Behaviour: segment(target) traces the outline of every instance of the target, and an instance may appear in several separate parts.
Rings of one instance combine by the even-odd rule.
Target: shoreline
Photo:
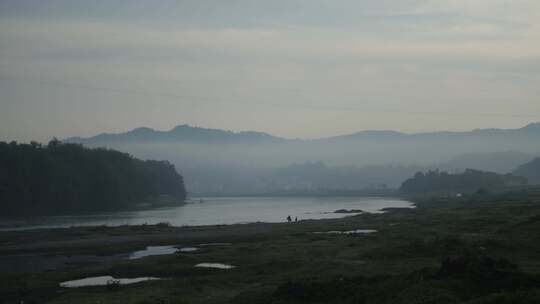
[[[409,287],[421,289],[425,282],[439,286],[450,293],[460,295],[460,289],[452,289],[451,279],[436,277],[441,270],[441,262],[453,257],[471,259],[473,270],[484,269],[481,260],[506,261],[517,268],[499,270],[521,282],[523,277],[532,282],[540,278],[540,259],[530,252],[540,252],[540,245],[530,240],[540,237],[540,196],[530,196],[524,199],[517,197],[512,201],[486,199],[481,201],[444,199],[418,203],[416,208],[391,208],[382,213],[367,213],[335,219],[304,220],[294,223],[259,223],[203,226],[173,227],[165,225],[103,226],[41,229],[0,233],[0,270],[5,274],[0,285],[0,293],[13,302],[24,298],[26,302],[44,303],[93,303],[98,300],[104,303],[156,303],[156,297],[167,303],[265,303],[263,299],[277,297],[292,282],[301,286],[315,285],[333,294],[335,285],[350,284],[350,292],[339,293],[335,296],[360,295],[363,291],[380,285],[380,298],[391,292],[393,297]],[[111,276],[117,278],[155,277],[168,279],[110,288],[108,286],[67,289],[60,286],[62,282],[100,276]],[[145,250],[147,246],[173,246],[177,248],[195,247],[199,250],[147,257],[132,260],[125,257],[136,251]],[[468,287],[474,282],[481,282],[484,274],[473,272],[472,281],[462,281]],[[486,295],[484,288],[472,286],[471,298]],[[201,265],[235,265],[230,269],[216,269],[195,267]],[[389,290],[383,286],[396,283],[396,288]],[[217,297],[207,298],[208,293]],[[416,281],[420,274],[422,282]],[[412,294],[409,300],[417,298]]]
[[[174,217],[162,216],[159,212],[164,211],[173,211],[179,208],[200,208],[201,204],[197,202],[191,203],[187,202],[180,205],[159,206],[154,208],[132,210],[113,211],[64,215],[51,215],[35,216],[30,218],[18,217],[4,217],[0,218],[3,222],[0,226],[0,232],[36,230],[42,229],[59,228],[105,226],[116,227],[120,226],[157,225],[169,225],[173,227],[186,227],[247,224],[258,223],[281,223],[286,222],[286,215],[282,218],[275,215],[257,217],[257,215],[242,219],[243,214],[235,221],[231,218],[224,217],[221,222],[199,224],[197,223],[191,224],[180,217],[176,222]],[[416,202],[397,197],[356,196],[358,197],[334,196],[336,200],[356,198],[367,200],[381,200],[381,207],[374,207],[369,201],[364,205],[360,202],[360,206],[350,206],[348,201],[329,203],[325,206],[328,211],[316,210],[320,206],[314,205],[314,212],[306,212],[302,210],[292,210],[290,215],[294,218],[294,212],[305,212],[303,216],[297,215],[301,220],[320,219],[335,219],[365,213],[382,213],[385,209],[400,208],[416,208]],[[240,201],[251,198],[258,199],[271,199],[276,197],[260,196],[262,197],[239,197]],[[297,196],[299,197],[282,197],[294,199],[315,199],[319,197]],[[401,206],[393,202],[393,206],[384,203],[388,200],[394,200],[404,204]],[[228,200],[237,197],[216,197],[209,200],[221,199]],[[254,202],[250,206],[262,206],[267,202]],[[136,214],[148,212],[148,220],[142,215]],[[207,202],[209,209],[213,205]],[[217,206],[221,206],[223,202],[218,202]],[[241,204],[235,208],[242,208]],[[357,212],[350,212],[352,210]]]
[[[5,238],[16,236],[27,238],[24,242],[25,246],[17,246],[0,244],[0,257],[5,253],[10,252],[14,253],[28,251],[34,251],[43,249],[70,248],[69,244],[74,245],[90,245],[94,243],[123,243],[140,244],[144,243],[148,246],[157,245],[164,245],[173,242],[183,241],[187,244],[205,240],[209,243],[216,238],[238,237],[254,235],[263,236],[270,234],[294,231],[298,228],[304,232],[308,229],[323,226],[331,227],[348,223],[350,219],[367,215],[374,215],[382,213],[361,213],[363,214],[347,215],[339,218],[321,219],[307,219],[296,222],[278,222],[274,223],[264,222],[186,226],[181,227],[163,224],[145,225],[126,225],[110,226],[106,225],[84,226],[39,228],[24,230],[1,230],[0,235]],[[37,243],[33,241],[46,235],[52,235],[65,239],[55,244],[48,240],[43,243]],[[80,233],[92,234],[96,238],[77,239]],[[103,238],[104,233],[115,235]],[[409,208],[391,208],[396,211]]]

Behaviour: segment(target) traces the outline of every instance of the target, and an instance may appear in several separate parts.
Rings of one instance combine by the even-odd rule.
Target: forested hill
[[[442,171],[436,170],[425,173],[420,172],[416,173],[413,177],[403,182],[400,190],[405,193],[412,194],[424,193],[443,192],[449,193],[458,192],[466,193],[479,191],[496,190],[511,186],[521,186],[527,184],[527,178],[510,174],[499,174],[491,172],[485,172],[477,170],[467,169],[462,173],[456,174],[452,174]]]
[[[298,186],[334,189],[341,178],[334,178],[334,172],[345,179],[347,175],[356,178],[346,186],[341,182],[337,187],[341,190],[352,187],[356,190],[371,188],[373,184],[385,184],[391,187],[397,187],[416,171],[437,168],[451,172],[459,172],[467,168],[506,174],[540,152],[540,123],[534,123],[517,129],[485,129],[457,132],[404,133],[393,131],[363,131],[347,135],[310,139],[289,139],[258,132],[234,132],[216,129],[208,129],[181,125],[169,130],[160,131],[148,128],[138,128],[123,133],[103,134],[88,138],[72,137],[65,142],[80,143],[88,147],[106,147],[125,152],[144,159],[167,159],[190,178],[185,182],[187,187],[192,193],[222,195],[271,193],[277,189],[274,180],[280,185],[290,186],[281,178],[281,169],[298,164],[323,162],[329,170],[322,170],[318,176],[307,176],[300,174],[301,180],[292,181]],[[380,167],[374,178],[375,167]],[[295,175],[286,169],[285,174]]]
[[[60,214],[129,209],[146,200],[166,195],[174,198],[174,200],[183,201],[186,195],[182,176],[177,173],[173,165],[165,161],[144,161],[134,158],[128,154],[106,149],[89,149],[77,144],[65,144],[53,139],[47,146],[36,143],[22,144],[0,142],[0,215]]]

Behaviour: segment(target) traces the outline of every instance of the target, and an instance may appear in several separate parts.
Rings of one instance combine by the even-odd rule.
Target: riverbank
[[[178,227],[187,226],[219,225],[256,222],[277,223],[284,222],[289,215],[293,219],[303,220],[308,219],[339,218],[348,215],[334,212],[339,209],[350,210],[361,210],[365,212],[380,212],[381,208],[398,207],[412,207],[412,203],[404,200],[392,198],[364,197],[222,197],[220,198],[203,198],[203,203],[191,203],[173,206],[134,211],[123,211],[65,216],[50,216],[18,219],[0,218],[0,231],[55,228],[65,228],[75,226],[101,226],[144,225],[142,224],[153,225],[166,222]]]
[[[363,214],[339,219],[307,220],[296,223],[254,224],[189,227],[179,228],[166,225],[109,226],[0,232],[0,263],[3,267],[0,293],[7,304],[23,299],[28,303],[146,303],[418,303],[457,303],[476,300],[480,303],[488,303],[498,297],[520,297],[524,299],[538,299],[540,277],[540,196],[520,197],[428,200],[420,202],[416,209],[392,209],[382,214]],[[111,276],[115,278],[149,277],[162,279],[121,286],[116,284],[98,287],[68,288],[60,287],[59,283],[93,276]],[[191,247],[198,250],[131,260],[126,257],[134,251],[157,245],[172,245],[181,248]],[[228,269],[194,267],[201,264],[212,265],[217,263],[235,266]],[[330,232],[349,232],[358,230],[371,233],[325,233]],[[31,263],[47,267],[32,267]]]

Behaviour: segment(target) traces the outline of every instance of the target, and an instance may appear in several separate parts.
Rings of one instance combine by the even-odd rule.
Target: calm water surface
[[[76,280],[59,283],[61,287],[72,288],[84,287],[93,286],[105,286],[109,284],[114,284],[116,283],[122,285],[133,284],[142,282],[146,281],[159,280],[159,278],[151,277],[129,278],[121,278],[117,279],[111,276],[101,276],[97,277],[92,277]]]
[[[226,269],[231,269],[236,267],[236,266],[220,263],[198,263],[200,264],[196,264],[195,267],[204,268],[209,268]]]
[[[147,246],[146,249],[138,251],[133,252],[129,255],[128,259],[138,259],[143,258],[148,256],[163,255],[167,255],[175,253],[179,251],[179,249],[173,246]]]
[[[385,198],[353,197],[238,197],[212,198],[202,198],[202,203],[190,203],[181,206],[141,211],[119,212],[88,215],[58,216],[37,217],[32,219],[19,220],[11,219],[0,219],[0,230],[21,230],[25,229],[104,225],[116,226],[123,225],[156,224],[162,222],[168,222],[174,226],[183,226],[229,224],[257,222],[285,222],[288,215],[294,220],[297,216],[298,220],[310,219],[341,218],[352,214],[334,213],[338,209],[357,210],[373,213],[380,212],[384,208],[394,207],[401,208],[413,208],[413,203],[401,199]]]

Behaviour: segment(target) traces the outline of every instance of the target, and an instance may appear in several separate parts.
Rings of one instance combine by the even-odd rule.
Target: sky
[[[314,138],[351,133],[363,130],[394,130],[406,132],[484,128],[516,128],[540,120],[540,1],[536,0],[272,0],[112,1],[0,0],[0,141],[46,141],[53,137],[90,136],[104,132],[121,132],[143,126],[165,131],[181,124],[232,130],[256,130],[290,138]]]

